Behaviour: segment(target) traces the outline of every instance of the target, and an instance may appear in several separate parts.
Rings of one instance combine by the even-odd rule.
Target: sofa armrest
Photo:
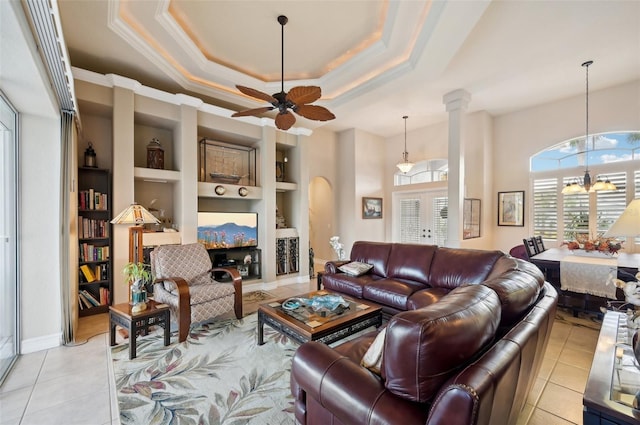
[[[241,319],[243,316],[242,293],[242,278],[237,269],[230,267],[215,267],[211,269],[211,275],[215,272],[220,272],[228,274],[232,280],[234,288],[234,311],[236,318]]]
[[[325,273],[335,274],[338,273],[342,273],[338,268],[343,265],[348,263],[352,261],[349,260],[343,260],[339,261],[329,261],[325,263]]]
[[[306,423],[305,416],[310,402],[320,406],[342,423],[425,423],[428,409],[423,405],[405,400],[387,391],[381,378],[325,345],[317,342],[308,342],[299,347],[293,359],[291,373],[291,386],[295,401],[295,414],[299,423]]]

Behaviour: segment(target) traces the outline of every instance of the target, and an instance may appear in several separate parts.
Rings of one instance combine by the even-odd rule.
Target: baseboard
[[[26,339],[21,341],[21,347],[20,354],[26,354],[49,349],[57,347],[62,344],[62,333],[53,334],[34,338]]]

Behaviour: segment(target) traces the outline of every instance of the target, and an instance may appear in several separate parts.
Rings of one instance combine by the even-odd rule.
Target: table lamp
[[[159,220],[146,209],[142,206],[134,202],[114,218],[111,222],[113,224],[135,224],[129,230],[129,262],[137,265],[143,262],[143,224],[158,224]],[[129,284],[129,300],[132,301],[132,288]]]
[[[633,238],[640,236],[640,199],[635,199],[631,201],[623,212],[613,225],[604,235],[604,237],[610,237],[621,236],[627,238],[627,252],[634,252],[634,248],[635,242]]]

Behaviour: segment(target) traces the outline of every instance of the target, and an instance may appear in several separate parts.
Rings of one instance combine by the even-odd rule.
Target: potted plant
[[[144,289],[144,282],[151,280],[151,273],[148,265],[141,262],[131,262],[126,264],[123,270],[123,275],[130,286],[130,301],[132,305],[132,313],[137,313],[146,309],[146,293]]]

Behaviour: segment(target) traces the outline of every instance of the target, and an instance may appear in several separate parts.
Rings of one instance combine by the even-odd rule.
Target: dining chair
[[[545,251],[546,250],[543,240],[541,236],[537,236],[533,238],[534,243],[534,247],[537,254],[538,254]]]
[[[527,255],[530,258],[537,254],[535,246],[535,243],[533,238],[524,238],[523,241]]]

